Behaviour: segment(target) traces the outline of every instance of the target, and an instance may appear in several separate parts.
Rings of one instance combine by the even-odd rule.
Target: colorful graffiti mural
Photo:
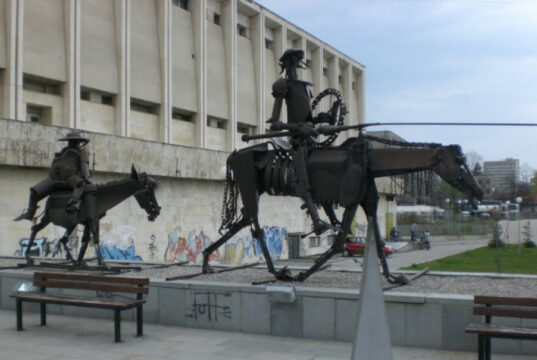
[[[47,237],[41,237],[35,239],[30,250],[30,256],[35,257],[65,258],[63,248],[59,241],[61,239],[57,238],[49,241]],[[29,242],[29,238],[23,238],[19,240],[19,245],[18,249],[14,252],[14,256],[26,256],[27,248]],[[75,236],[69,239],[68,246],[72,254],[76,255],[78,248],[78,237]]]
[[[120,260],[139,261],[143,261],[140,256],[136,255],[136,251],[134,243],[131,243],[131,245],[125,248],[121,248],[115,245],[100,245],[101,252],[104,260]]]
[[[238,238],[235,242],[229,242],[225,244],[224,250],[225,252],[222,261],[224,263],[238,265],[256,261],[265,261],[261,247],[258,242],[253,239],[250,233],[248,233],[243,236]],[[264,236],[270,256],[274,260],[280,259],[283,249],[283,241],[287,235],[287,229],[284,227],[280,228],[276,226],[263,226]]]
[[[177,226],[172,232],[168,234],[168,243],[164,255],[164,259],[166,262],[183,261],[187,261],[192,263],[201,264],[203,260],[202,250],[211,244],[210,238],[205,234],[203,230],[191,230],[187,236],[188,237],[181,236],[182,230],[180,226]],[[215,260],[220,258],[220,252],[216,251],[211,257],[210,260]]]

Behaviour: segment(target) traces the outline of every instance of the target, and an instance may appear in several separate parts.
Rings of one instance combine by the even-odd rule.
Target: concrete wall
[[[138,207],[137,202],[131,198],[109,211],[101,223],[101,237],[103,245],[117,252],[131,250],[130,257],[135,255],[146,261],[200,261],[199,253],[211,242],[218,238],[224,181],[221,167],[225,165],[226,153],[116,137],[102,134],[89,134],[92,157],[90,163],[95,184],[118,179],[130,173],[130,164],[134,164],[139,172],[147,172],[156,178],[159,184],[156,196],[163,211],[154,223],[148,222],[144,211]],[[63,136],[68,129],[0,119],[0,163],[5,164],[0,166],[0,207],[5,210],[0,214],[0,255],[21,254],[20,240],[29,237],[29,222],[12,222],[14,218],[27,206],[28,189],[46,177],[52,154],[60,149],[62,144],[54,140]],[[307,231],[310,225],[297,198],[265,197],[261,199],[260,222],[264,228],[271,253],[276,259],[287,257],[287,232]],[[249,230],[245,229],[234,237],[213,259],[218,261],[236,264],[258,260],[259,249],[255,249]],[[52,256],[47,247],[52,246],[63,234],[63,229],[51,225],[37,236],[46,239],[37,244],[42,248],[40,254]],[[43,141],[32,141],[41,135]]]
[[[257,286],[218,282],[184,281],[167,282],[157,279],[151,279],[150,291],[144,309],[144,321],[176,326],[250,333],[335,341],[351,342],[355,335],[359,294],[357,290],[327,289],[295,286],[296,300],[290,303],[274,301],[263,285]],[[444,295],[386,292],[385,296],[387,316],[392,345],[458,351],[477,351],[477,335],[465,334],[464,329],[471,322],[480,322],[480,317],[472,315],[472,295]],[[31,274],[22,274],[3,270],[0,274],[0,307],[4,309],[14,309],[14,302],[8,295],[19,281],[31,281]],[[533,341],[492,339],[492,353],[519,354],[537,354],[537,344]],[[112,319],[112,312],[85,308],[48,306],[48,312],[68,315],[107,318]],[[122,312],[125,320],[134,320],[134,310],[127,312]],[[24,311],[38,311],[38,306],[24,304]]]
[[[171,117],[174,109],[191,114],[195,125],[194,145],[203,148],[215,148],[231,151],[240,144],[237,134],[237,123],[250,125],[255,133],[264,132],[264,121],[270,116],[273,101],[270,86],[278,76],[277,60],[288,46],[306,49],[312,54],[328,53],[333,60],[352,68],[353,75],[366,71],[362,65],[254,2],[243,0],[214,1],[210,0],[190,1],[186,11],[168,0],[52,0],[48,1],[32,0],[17,1],[1,0],[0,5],[0,69],[6,76],[0,76],[2,101],[0,111],[2,117],[24,120],[27,114],[27,103],[51,109],[50,114],[42,117],[44,123],[98,131],[124,136],[191,145],[192,141],[172,133]],[[99,107],[82,107],[80,93],[88,89],[105,94],[113,99],[114,125],[110,126],[108,118],[105,126],[88,126],[90,117],[98,118],[103,114]],[[151,104],[157,108],[157,121],[149,132],[146,125],[130,108],[131,99]],[[337,78],[337,67],[329,67],[327,77],[318,76],[313,68],[299,75],[315,81],[316,92],[329,86],[341,87],[329,79]],[[356,110],[346,119],[349,124],[363,122],[363,92],[355,96],[348,96],[349,107]],[[225,121],[225,142],[213,143],[214,132],[207,130],[207,115]],[[61,90],[55,95],[36,89],[23,89],[23,83],[30,78],[43,84],[53,84]],[[246,36],[238,35],[238,24],[246,28]],[[220,15],[220,24],[214,24],[214,14]],[[273,42],[267,49],[265,42],[267,38]],[[363,80],[355,85],[363,89]]]

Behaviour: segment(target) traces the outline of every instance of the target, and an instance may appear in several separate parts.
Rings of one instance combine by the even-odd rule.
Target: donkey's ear
[[[139,176],[133,164],[131,166],[131,178],[136,179],[140,180],[139,179]]]

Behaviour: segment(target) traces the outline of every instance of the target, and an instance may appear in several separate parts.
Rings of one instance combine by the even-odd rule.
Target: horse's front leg
[[[89,231],[89,226],[86,222],[84,225],[84,230],[81,241],[82,242],[79,250],[78,257],[76,263],[78,265],[83,265],[84,258],[85,254],[89,241],[90,232]]]
[[[27,264],[31,265],[34,264],[34,260],[31,258],[30,253],[31,248],[36,237],[37,233],[47,226],[50,222],[47,212],[45,212],[45,214],[42,218],[40,222],[37,224],[32,226],[30,238],[26,249],[26,253],[25,255]]]
[[[98,265],[103,268],[107,266],[106,265],[103,259],[102,252],[100,247],[99,228],[99,220],[95,219],[96,220],[90,220],[89,225],[89,226],[92,236],[98,261]]]
[[[58,246],[60,246],[61,245],[66,253],[66,260],[75,263],[69,248],[68,249],[67,243],[69,236],[73,231],[76,226],[76,225],[67,229],[64,235],[59,241]]]

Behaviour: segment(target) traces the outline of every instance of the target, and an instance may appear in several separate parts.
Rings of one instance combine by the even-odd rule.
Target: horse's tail
[[[232,224],[236,222],[237,218],[237,203],[239,194],[239,190],[237,182],[233,175],[230,165],[230,160],[234,154],[233,152],[228,158],[226,164],[226,181],[224,189],[224,193],[222,207],[221,216],[222,222],[220,227],[218,231],[221,235],[227,231],[228,231]]]

